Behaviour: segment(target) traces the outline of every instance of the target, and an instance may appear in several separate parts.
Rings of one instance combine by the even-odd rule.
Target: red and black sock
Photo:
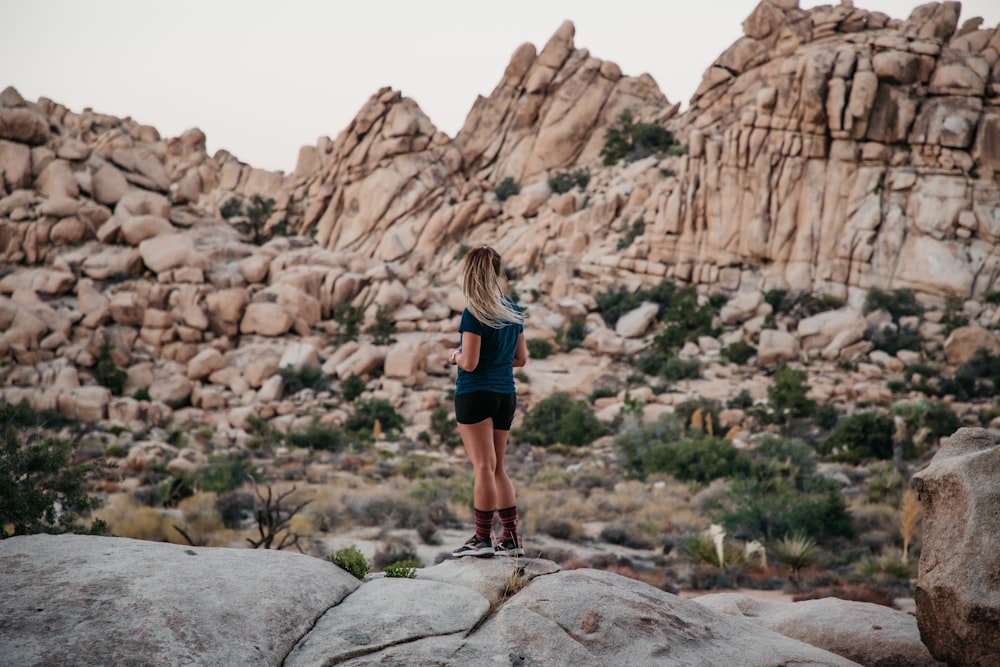
[[[498,510],[503,529],[503,537],[506,539],[516,539],[517,531],[517,523],[518,515],[516,505],[508,508],[503,508]]]
[[[493,522],[494,510],[483,511],[485,510],[474,509],[475,518],[476,536],[477,541],[484,542],[491,542],[492,528]]]

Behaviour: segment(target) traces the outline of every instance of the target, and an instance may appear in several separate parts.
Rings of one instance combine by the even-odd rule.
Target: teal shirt
[[[467,332],[481,336],[482,340],[479,363],[474,371],[468,372],[459,367],[456,383],[455,395],[459,395],[478,391],[488,391],[498,393],[515,393],[513,369],[513,361],[517,346],[518,337],[523,331],[523,324],[513,323],[497,329],[482,323],[467,309],[464,309],[459,327],[459,333]]]

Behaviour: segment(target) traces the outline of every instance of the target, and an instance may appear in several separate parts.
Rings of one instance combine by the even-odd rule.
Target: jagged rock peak
[[[465,159],[469,175],[492,182],[511,176],[520,181],[534,180],[550,171],[595,161],[603,141],[603,128],[611,125],[623,109],[630,108],[639,117],[664,119],[676,112],[650,75],[644,74],[636,78],[624,76],[616,64],[593,57],[586,49],[576,49],[573,42],[575,28],[572,22],[565,20],[538,54],[532,44],[524,44],[515,51],[501,80],[488,98],[478,97],[456,141]]]

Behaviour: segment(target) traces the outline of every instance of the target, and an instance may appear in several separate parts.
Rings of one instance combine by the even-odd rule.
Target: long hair
[[[493,328],[499,328],[524,321],[523,315],[504,294],[500,283],[501,267],[501,257],[492,247],[480,246],[466,253],[465,262],[463,290],[469,311],[481,322]]]

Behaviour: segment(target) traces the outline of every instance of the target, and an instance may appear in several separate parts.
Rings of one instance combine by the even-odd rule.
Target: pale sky
[[[599,58],[617,63],[626,75],[651,74],[669,99],[686,107],[705,70],[723,50],[742,35],[741,22],[756,7],[757,0],[507,0],[491,3],[455,0],[359,0],[355,2],[303,0],[0,0],[0,89],[12,84],[29,101],[45,96],[77,112],[87,108],[155,126],[165,138],[195,126],[205,131],[210,155],[222,147],[255,167],[292,171],[301,145],[314,145],[320,136],[336,137],[378,88],[389,85],[415,101],[439,129],[455,137],[478,94],[488,96],[500,79],[513,51],[526,41],[540,49],[566,18],[576,25],[575,45]],[[1000,0],[965,0],[960,21],[980,15],[990,27],[1000,24]],[[855,5],[905,19],[920,2],[909,0],[856,0]],[[800,0],[803,9],[823,3]]]

